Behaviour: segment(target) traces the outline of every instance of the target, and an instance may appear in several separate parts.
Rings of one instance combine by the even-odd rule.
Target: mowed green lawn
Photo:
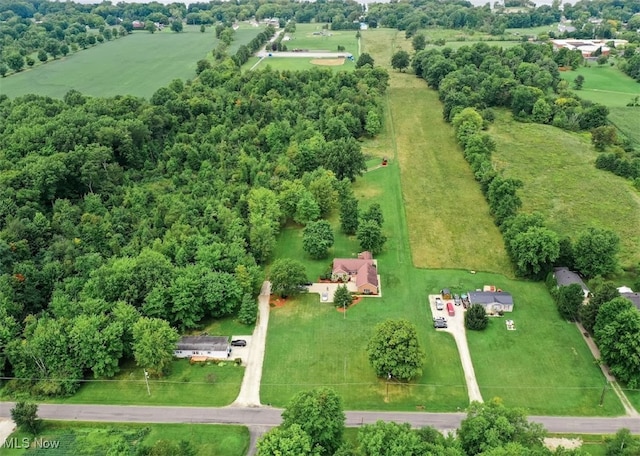
[[[453,339],[447,334],[435,332],[431,326],[431,317],[426,300],[427,292],[434,287],[424,282],[425,271],[416,270],[411,264],[399,188],[399,171],[397,163],[368,173],[356,183],[355,192],[364,207],[375,200],[381,204],[385,218],[385,231],[389,238],[384,252],[376,257],[381,277],[382,298],[366,298],[347,311],[346,317],[331,304],[320,303],[318,294],[308,294],[271,310],[261,389],[261,402],[284,406],[296,392],[323,385],[332,387],[341,395],[347,409],[414,410],[442,411],[465,407],[468,401],[461,367]],[[417,325],[420,342],[427,352],[422,376],[410,385],[390,384],[387,397],[386,382],[377,379],[368,362],[365,348],[376,324],[388,318],[407,318]],[[337,240],[330,259],[313,263],[303,252],[301,239],[293,228],[288,228],[281,237],[276,256],[303,259],[311,277],[326,268],[334,256],[352,257],[359,249],[356,241],[336,232]]]
[[[91,381],[84,384],[76,394],[68,398],[58,399],[51,402],[75,404],[158,405],[211,406],[227,406],[237,398],[245,369],[229,361],[220,366],[210,362],[191,365],[187,359],[173,361],[171,373],[161,379],[149,379],[150,396],[147,392],[143,371],[131,364],[122,369],[115,379]]]
[[[588,134],[570,133],[551,126],[514,121],[508,112],[499,112],[496,122],[490,127],[490,132],[497,145],[497,150],[493,156],[495,165],[509,177],[520,179],[524,185],[519,191],[525,213],[537,211],[543,214],[548,226],[562,235],[574,238],[581,231],[591,226],[613,230],[618,234],[621,240],[620,260],[624,267],[636,266],[640,260],[640,237],[637,230],[640,225],[640,196],[629,180],[595,168],[594,163],[598,153],[592,147]]]
[[[46,441],[60,441],[59,449],[48,449],[39,451],[53,456],[57,455],[80,454],[97,454],[114,445],[123,437],[134,435],[146,428],[150,429],[140,443],[144,446],[150,446],[160,440],[167,440],[175,443],[181,440],[188,441],[195,450],[197,456],[243,456],[248,449],[250,439],[248,429],[244,426],[211,425],[205,424],[171,424],[78,422],[44,421],[44,427],[38,437]],[[2,446],[0,450],[0,456],[15,456],[25,454],[33,454],[33,450],[12,449]],[[23,438],[27,438],[31,441],[33,437],[27,433],[16,431],[11,435],[20,445]]]
[[[505,314],[504,318],[490,318],[490,325],[484,332],[467,331],[468,342],[474,364],[476,375],[484,400],[499,396],[508,407],[524,407],[530,415],[619,415],[625,413],[615,393],[609,388],[605,391],[603,407],[599,406],[605,380],[599,368],[576,326],[560,318],[554,304],[543,283],[510,282],[500,287],[514,295],[514,312]],[[507,331],[505,322],[506,318],[514,321],[516,331]]]
[[[609,65],[603,65],[589,64],[591,65],[581,67],[574,71],[561,72],[561,77],[569,82],[569,86],[573,88],[573,82],[578,75],[582,75],[584,78],[583,88],[575,93],[582,98],[603,104],[609,107],[624,107],[631,101],[633,97],[640,95],[640,84],[620,71],[617,67],[613,67]]]
[[[406,87],[394,87],[390,89],[389,96],[399,160],[402,172],[402,188],[414,264],[419,267],[472,269],[512,274],[512,269],[505,251],[503,240],[490,215],[488,206],[455,139],[453,129],[442,118],[442,107],[436,91],[428,89],[425,82],[408,75],[400,82]]]
[[[345,52],[350,53],[357,59],[358,55],[358,40],[356,37],[357,30],[322,30],[322,24],[317,23],[305,24],[296,24],[296,31],[291,34],[287,34],[290,38],[288,41],[283,39],[282,43],[286,45],[288,50],[299,49],[314,51],[337,52],[339,46],[343,46]]]
[[[282,71],[301,71],[319,67],[326,68],[336,71],[355,70],[355,62],[344,59],[344,63],[336,65],[334,59],[314,59],[299,57],[277,57],[277,54],[272,57],[266,57],[253,69],[257,70],[266,68],[268,66],[275,70]],[[249,67],[245,64],[244,68],[248,69],[253,68],[256,62],[254,61]]]
[[[184,32],[177,34],[167,29],[153,34],[140,31],[127,36],[68,56],[5,78],[0,82],[0,93],[13,97],[31,93],[61,98],[72,88],[88,95],[99,96],[131,95],[149,97],[159,88],[165,86],[174,79],[190,79],[195,77],[196,61],[206,57],[217,44],[213,28],[207,28],[205,33],[201,33],[198,26],[184,26]],[[238,29],[232,48],[250,41],[261,29]]]

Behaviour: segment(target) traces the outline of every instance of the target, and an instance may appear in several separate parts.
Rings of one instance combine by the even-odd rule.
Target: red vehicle
[[[447,307],[448,315],[451,316],[455,316],[455,310],[453,305],[450,301],[448,304],[447,302]]]

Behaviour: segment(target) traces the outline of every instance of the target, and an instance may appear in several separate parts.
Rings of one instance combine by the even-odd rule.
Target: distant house
[[[132,23],[133,29],[140,30],[145,28],[145,24],[143,21],[135,20]]]
[[[584,58],[596,57],[599,54],[608,56],[610,52],[610,48],[606,45],[613,42],[613,47],[623,47],[628,42],[625,40],[599,40],[577,39],[555,39],[550,41],[552,42],[554,49],[558,50],[564,48],[571,50],[579,50]]]
[[[485,307],[486,313],[491,313],[503,311],[504,312],[512,312],[514,303],[512,295],[510,293],[498,291],[472,291],[468,293],[468,297],[470,305],[479,304]]]
[[[640,310],[640,293],[636,292],[623,292],[622,294],[621,292],[621,297],[625,298],[631,301],[634,305],[634,306]]]
[[[558,285],[558,287],[563,286],[568,286],[572,284],[578,284],[582,288],[585,299],[589,296],[590,290],[577,273],[572,271],[565,267],[558,267],[554,269],[554,277]]]
[[[178,358],[188,358],[197,357],[202,358],[225,359],[229,356],[231,349],[229,344],[228,337],[216,336],[183,336],[178,342],[174,351],[174,356]]]
[[[351,281],[355,282],[358,293],[365,294],[379,294],[379,281],[377,271],[376,263],[370,252],[366,251],[359,254],[357,258],[335,258],[333,262],[332,273],[332,281],[336,282],[340,281],[345,282]]]

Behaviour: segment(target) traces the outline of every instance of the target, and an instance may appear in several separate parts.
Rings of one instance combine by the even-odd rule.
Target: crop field
[[[628,180],[594,168],[594,163],[597,153],[593,148],[587,134],[570,133],[551,126],[515,122],[508,113],[502,111],[489,131],[497,144],[497,151],[494,155],[494,161],[498,169],[503,170],[506,176],[519,179],[525,184],[519,191],[525,213],[537,211],[543,214],[548,226],[562,235],[571,237],[591,226],[609,229],[617,232],[621,240],[620,260],[623,266],[635,266],[640,260],[640,238],[637,231],[640,224],[640,197]]]
[[[213,28],[207,28],[205,33],[200,33],[199,26],[184,26],[184,32],[178,34],[166,29],[152,34],[145,32],[136,32],[130,35],[68,56],[5,78],[0,85],[0,93],[13,97],[33,93],[61,98],[72,88],[88,95],[99,96],[131,95],[149,97],[159,88],[166,85],[173,79],[192,79],[195,75],[196,62],[208,55],[217,43]],[[232,48],[248,42],[260,31],[257,27],[237,30]]]
[[[44,454],[52,456],[59,456],[77,454],[110,454],[114,447],[124,441],[132,448],[151,446],[160,440],[166,440],[176,443],[182,440],[189,442],[197,456],[221,455],[228,456],[243,456],[248,449],[250,439],[248,429],[244,426],[198,424],[105,423],[83,422],[44,421],[44,426],[38,437],[50,442],[59,442],[59,448],[27,449],[12,449],[0,446],[0,456],[15,456],[25,454]],[[20,445],[23,438],[34,439],[31,435],[17,430],[11,435]],[[143,439],[138,438],[142,433]]]

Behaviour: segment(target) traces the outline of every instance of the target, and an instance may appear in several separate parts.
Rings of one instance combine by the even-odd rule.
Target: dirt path
[[[429,301],[433,317],[444,317],[447,321],[448,327],[444,329],[439,329],[439,331],[447,332],[453,335],[455,341],[458,349],[460,359],[465,377],[469,399],[470,402],[476,401],[483,402],[483,400],[476,378],[466,337],[466,331],[464,327],[464,312],[462,306],[454,306],[455,312],[455,316],[448,316],[446,309],[447,302],[454,302],[451,300],[443,300],[445,310],[437,311],[435,304],[435,297],[438,295],[429,295]]]
[[[238,396],[232,405],[234,406],[257,407],[261,406],[260,399],[260,387],[264,357],[269,316],[270,282],[264,281],[259,298],[259,311],[258,320],[251,339],[251,348],[247,360],[247,364],[240,391]]]

